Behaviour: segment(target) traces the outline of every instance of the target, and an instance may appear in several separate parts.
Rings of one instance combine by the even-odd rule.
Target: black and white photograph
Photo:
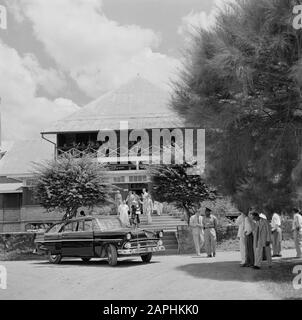
[[[0,0],[0,302],[39,300],[45,301],[72,300],[91,302],[100,300],[97,319],[109,319],[114,316],[133,318],[195,315],[200,318],[208,300],[302,300],[302,0]],[[45,305],[44,312],[55,312],[55,308]]]

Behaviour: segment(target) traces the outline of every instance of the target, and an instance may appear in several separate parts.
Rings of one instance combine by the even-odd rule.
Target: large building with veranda
[[[109,166],[106,176],[107,181],[119,187],[124,200],[129,191],[141,192],[143,188],[149,188],[151,180],[144,165],[154,163],[180,163],[193,160],[199,164],[199,171],[204,169],[205,149],[205,139],[204,130],[195,126],[186,124],[170,107],[170,93],[141,77],[138,76],[119,88],[103,95],[69,116],[52,124],[41,132],[42,141],[35,142],[18,142],[6,152],[0,161],[0,204],[0,232],[11,231],[26,231],[33,225],[46,222],[50,223],[60,219],[60,214],[48,214],[34,199],[32,189],[32,163],[60,157],[68,154],[77,158],[85,156],[93,157],[97,161]],[[26,156],[21,160],[23,151]]]

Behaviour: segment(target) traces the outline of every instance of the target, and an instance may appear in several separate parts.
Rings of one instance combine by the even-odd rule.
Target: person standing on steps
[[[128,215],[129,209],[128,205],[127,205],[125,200],[122,200],[124,201],[120,204],[118,209],[119,217],[121,221],[123,226],[129,226],[130,224],[129,217]]]
[[[151,224],[152,222],[153,203],[153,202],[150,195],[148,194],[147,198],[145,199],[147,200],[143,199],[147,202],[145,204],[145,212],[147,219],[147,224]]]
[[[216,255],[216,240],[217,236],[216,235],[217,223],[217,219],[212,213],[211,215],[212,210],[206,206],[205,211],[205,215],[202,220],[203,227],[204,231],[204,236],[205,246],[206,252],[208,257],[215,257]]]

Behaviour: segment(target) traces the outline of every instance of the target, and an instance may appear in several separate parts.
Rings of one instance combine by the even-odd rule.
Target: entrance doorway
[[[148,185],[149,187],[148,183],[131,183],[133,184],[129,184],[129,191],[135,191],[137,195],[141,195],[143,191],[143,189],[144,187],[147,191],[148,189]]]

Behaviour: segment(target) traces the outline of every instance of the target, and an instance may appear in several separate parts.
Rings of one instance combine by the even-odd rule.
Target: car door
[[[93,220],[89,219],[85,219],[81,221],[79,221],[78,226],[77,233],[79,241],[77,244],[77,251],[81,257],[91,257],[94,255],[93,248]]]
[[[44,235],[44,244],[47,248],[52,254],[59,254],[61,253],[62,245],[62,235],[60,231],[61,231],[63,224],[56,224],[48,230]]]
[[[61,235],[62,233],[62,255],[65,256],[77,256],[77,250],[76,252],[78,238],[77,240],[77,230],[76,232],[78,222],[76,221],[74,222],[70,222],[66,223],[62,230]]]

